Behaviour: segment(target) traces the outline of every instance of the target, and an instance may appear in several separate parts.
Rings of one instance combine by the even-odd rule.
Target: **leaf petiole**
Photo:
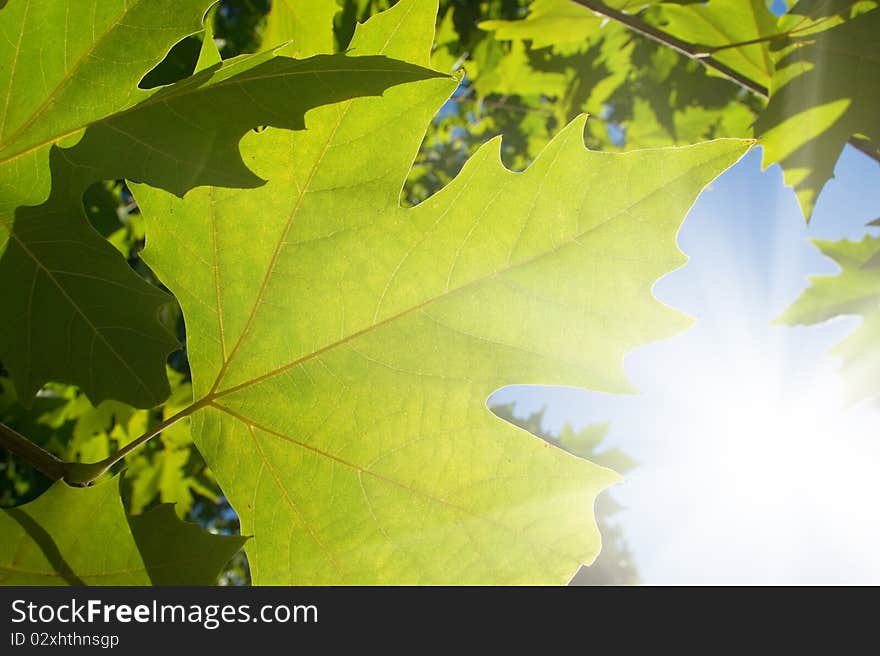
[[[190,415],[208,403],[210,399],[206,398],[194,403],[146,432],[136,439],[98,463],[84,463],[63,461],[4,424],[0,423],[0,446],[8,450],[54,481],[62,479],[70,485],[83,487],[89,485],[132,452],[162,432]]]

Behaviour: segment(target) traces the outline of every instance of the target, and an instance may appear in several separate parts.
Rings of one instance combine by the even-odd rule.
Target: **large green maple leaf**
[[[583,116],[564,128],[525,172],[513,173],[501,164],[497,138],[479,150],[450,185],[412,210],[400,207],[400,191],[429,121],[456,86],[447,79],[429,79],[389,89],[382,98],[359,99],[308,112],[306,131],[250,133],[242,142],[242,153],[268,183],[255,190],[193,189],[182,199],[142,184],[133,188],[147,221],[147,261],[180,300],[186,321],[196,403],[190,408],[194,440],[241,519],[243,533],[255,535],[247,546],[254,584],[562,583],[599,551],[600,539],[591,510],[597,492],[618,479],[613,472],[565,453],[496,418],[485,406],[491,392],[509,383],[553,383],[617,392],[629,391],[620,363],[630,348],[680,331],[689,321],[651,297],[653,281],[684,262],[674,240],[681,219],[704,185],[744,154],[751,142],[727,139],[696,146],[619,154],[589,152],[583,147]],[[351,53],[379,53],[424,66],[429,62],[437,0],[405,0],[356,29]]]
[[[59,481],[36,500],[16,508],[0,510],[0,585],[212,585],[223,567],[245,541],[240,537],[211,535],[196,525],[180,521],[176,516],[171,505],[162,505],[140,516],[129,516],[124,512],[117,478],[86,488],[73,488]]]
[[[202,29],[202,16],[212,0],[58,1],[12,0],[0,11],[0,280],[0,300],[7,314],[0,328],[0,357],[12,375],[20,398],[26,402],[47,380],[59,380],[79,385],[95,403],[111,397],[142,408],[156,405],[168,395],[164,360],[178,345],[160,319],[161,311],[172,299],[136,275],[114,249],[89,226],[82,209],[82,193],[94,181],[124,177],[152,184],[182,195],[193,186],[207,184],[252,187],[263,183],[242,161],[237,147],[242,135],[259,124],[301,129],[303,113],[311,107],[365,94],[379,94],[388,86],[434,74],[382,58],[331,56],[295,60],[269,52],[218,63],[188,79],[161,89],[138,89],[137,83],[179,40]]]
[[[865,320],[854,332],[833,349],[831,354],[842,359],[842,373],[849,402],[855,402],[877,397],[880,392],[880,350],[878,346],[880,342],[880,238],[868,236],[857,242],[847,240],[814,242],[823,254],[834,260],[842,268],[839,274],[810,277],[812,284],[782,315],[777,321],[788,325],[816,324],[844,315],[861,315]]]

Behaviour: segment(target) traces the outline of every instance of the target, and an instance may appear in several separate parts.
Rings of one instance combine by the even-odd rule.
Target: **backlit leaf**
[[[137,89],[137,80],[161,59],[175,41],[202,29],[201,18],[210,0],[144,2],[89,2],[90,12],[76,3],[13,0],[0,13],[0,110],[0,203],[0,302],[7,313],[0,327],[0,357],[11,373],[20,399],[26,403],[47,380],[70,382],[81,387],[95,404],[110,397],[138,407],[156,406],[168,395],[164,361],[178,344],[162,321],[171,298],[136,275],[117,251],[94,231],[83,216],[82,193],[95,181],[124,177],[153,184],[181,195],[194,186],[208,184],[254,187],[263,183],[241,159],[237,144],[244,133],[262,124],[300,130],[307,109],[358,95],[379,94],[390,85],[431,75],[428,71],[383,58],[335,55],[296,60],[269,52],[219,63],[169,87],[147,90]],[[44,30],[59,30],[53,39]],[[42,80],[33,71],[46,69]]]
[[[880,10],[874,9],[841,23],[828,20],[817,22],[817,28],[794,33],[792,37],[779,45],[774,53],[776,70],[770,86],[770,101],[755,123],[755,132],[764,147],[764,166],[781,163],[786,183],[793,186],[806,218],[810,217],[817,197],[823,186],[833,175],[835,164],[849,137],[860,134],[871,141],[867,148],[876,150],[880,137],[877,118],[880,113],[880,57],[877,40],[880,29]]]
[[[768,86],[774,71],[770,50],[770,38],[778,33],[776,17],[767,9],[765,0],[711,0],[706,3],[680,4],[666,3],[662,5],[663,29],[670,34],[689,43],[721,49],[712,52],[713,59],[727,66],[762,86]]]
[[[255,189],[195,188],[182,199],[142,184],[133,189],[148,222],[146,260],[179,299],[186,321],[194,396],[192,437],[241,519],[256,584],[564,583],[599,551],[599,537],[592,511],[595,494],[618,478],[613,472],[561,451],[494,417],[484,405],[491,392],[510,383],[546,383],[620,392],[631,390],[620,365],[627,350],[682,330],[689,321],[651,297],[653,282],[685,261],[675,242],[680,221],[704,185],[744,154],[752,142],[728,139],[687,147],[616,154],[589,152],[583,145],[584,116],[564,127],[524,173],[512,173],[501,164],[497,138],[480,149],[446,188],[413,208],[400,207],[399,192],[430,120],[454,90],[454,81],[436,77],[388,89],[382,98],[357,99],[309,111],[306,131],[267,130],[242,139],[242,154],[268,184]],[[382,54],[422,66],[429,61],[436,7],[432,0],[404,0],[356,30],[352,52]]]
[[[791,325],[820,323],[842,315],[861,315],[865,319],[853,333],[833,349],[832,354],[841,358],[843,375],[849,401],[855,402],[877,397],[880,391],[880,270],[880,238],[868,236],[857,242],[847,241],[815,241],[816,246],[842,268],[840,274],[810,277],[812,285],[783,313],[778,322]]]
[[[210,535],[197,526],[178,520],[170,506],[161,506],[139,517],[127,517],[119,493],[119,480],[110,480],[87,488],[73,488],[59,481],[36,500],[19,507],[0,511],[0,585],[148,585],[152,584],[209,585],[214,582],[220,570],[245,541],[239,537]]]

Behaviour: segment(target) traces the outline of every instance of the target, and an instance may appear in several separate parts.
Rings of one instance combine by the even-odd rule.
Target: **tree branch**
[[[53,481],[63,478],[66,473],[68,464],[49,452],[43,449],[14,430],[4,424],[0,423],[0,445],[32,466]]]
[[[684,56],[699,62],[707,68],[711,69],[749,91],[767,100],[768,89],[711,57],[711,48],[701,46],[684,41],[646,23],[637,17],[614,9],[596,0],[572,0],[576,3],[589,9],[595,13],[620,23],[632,31],[674,50]]]
[[[742,88],[765,99],[769,99],[769,93],[766,87],[735,71],[712,57],[711,52],[771,39],[761,39],[719,47],[702,46],[684,41],[653,26],[632,15],[614,9],[597,0],[572,0],[576,3],[589,9],[595,13],[620,23],[632,31],[669,48],[688,58],[698,61],[707,68],[716,72],[737,84]],[[847,142],[880,165],[880,154],[869,141],[852,136]],[[773,35],[772,40],[784,35]]]
[[[859,137],[852,137],[847,141],[853,147],[872,159],[880,165],[880,152],[874,147],[870,141]]]

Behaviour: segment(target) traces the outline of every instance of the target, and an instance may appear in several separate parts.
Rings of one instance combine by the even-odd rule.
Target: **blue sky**
[[[826,351],[857,326],[860,319],[848,316],[814,327],[783,327],[770,324],[807,286],[807,275],[836,273],[837,266],[818,252],[809,239],[859,239],[869,230],[865,225],[880,215],[880,166],[848,147],[837,164],[836,175],[821,194],[811,225],[806,226],[791,189],[784,186],[779,167],[761,171],[761,151],[757,148],[705,190],[686,219],[678,239],[690,262],[658,282],[653,292],[663,302],[699,319],[694,328],[679,336],[638,349],[626,357],[625,369],[640,391],[638,396],[618,396],[564,388],[510,387],[496,393],[492,401],[516,400],[518,415],[546,407],[545,426],[555,430],[567,421],[578,427],[597,421],[612,421],[608,445],[620,447],[642,463],[611,494],[628,508],[619,514],[644,583],[880,583],[880,559],[876,558],[880,519],[875,507],[880,495],[880,434],[880,411],[866,406],[846,407],[835,360]]]

